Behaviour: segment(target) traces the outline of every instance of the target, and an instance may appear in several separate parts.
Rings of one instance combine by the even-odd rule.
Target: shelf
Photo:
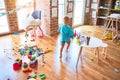
[[[106,25],[106,23],[108,19],[111,14],[120,14],[120,10],[115,10],[114,8],[116,4],[116,1],[118,0],[98,0],[98,9],[96,17],[97,15],[96,19],[97,17],[96,21],[96,25]]]
[[[108,10],[109,10],[109,8],[103,7],[99,7],[99,9]]]
[[[120,10],[110,9],[112,11],[120,11]]]
[[[97,16],[97,18],[106,19],[107,19],[107,16]]]

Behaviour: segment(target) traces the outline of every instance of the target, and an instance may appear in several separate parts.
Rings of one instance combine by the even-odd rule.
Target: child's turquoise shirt
[[[58,32],[60,32],[60,41],[62,41],[69,42],[70,40],[71,37],[72,39],[74,32],[73,34],[73,30],[70,26],[62,24],[61,24],[58,29]]]

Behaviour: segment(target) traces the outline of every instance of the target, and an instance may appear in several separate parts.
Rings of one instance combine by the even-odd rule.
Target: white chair
[[[32,14],[28,15],[28,17],[23,21],[25,29],[24,27],[24,29],[26,33],[25,32],[25,37],[27,37],[27,35],[28,31],[33,29],[34,31],[35,37],[36,39],[36,30],[38,26],[39,28],[42,33],[43,36],[43,34],[42,30],[40,26],[41,26],[41,12],[37,10],[35,10]]]

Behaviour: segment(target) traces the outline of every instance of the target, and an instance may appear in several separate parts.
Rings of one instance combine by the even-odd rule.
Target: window
[[[17,5],[17,11],[18,9],[17,13],[18,21],[19,30],[25,29],[24,28],[23,24],[24,26],[23,21],[23,20],[27,18],[27,16],[33,12],[34,8],[34,0],[17,0],[16,7]]]
[[[65,1],[63,0],[59,0],[59,7],[58,5],[59,9],[59,14],[58,18],[59,20],[59,24],[61,24],[62,20],[63,16],[64,18],[65,12]]]
[[[74,17],[73,22],[73,26],[76,26],[83,25],[84,21],[84,14],[85,4],[85,0],[74,0],[74,14],[73,19]]]
[[[9,32],[9,29],[7,17],[5,6],[4,0],[0,0],[0,34],[7,33]]]

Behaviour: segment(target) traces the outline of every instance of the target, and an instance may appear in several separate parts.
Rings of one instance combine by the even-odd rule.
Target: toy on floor
[[[13,69],[16,70],[20,70],[22,65],[22,60],[19,58],[18,57],[15,61],[15,63],[13,65]]]
[[[118,68],[114,68],[114,71],[117,73],[119,73],[120,71]]]
[[[112,32],[114,31],[109,30],[105,30],[107,31],[103,34],[102,39],[104,39],[111,40],[112,38]]]
[[[36,73],[32,72],[31,72],[28,77],[27,79],[32,79],[30,78],[34,79],[32,78],[36,79],[37,75]]]
[[[9,59],[13,59],[14,60],[17,56],[18,58],[19,53],[18,55],[14,48],[10,49],[4,49],[4,52]]]
[[[105,37],[105,39],[107,39],[111,40],[112,38],[112,34],[108,33],[110,34],[106,34]]]
[[[30,63],[29,63],[31,68],[33,68],[37,67],[38,61],[36,56],[34,55],[28,55],[29,60],[30,58]]]
[[[22,67],[23,72],[32,72],[32,71],[31,67],[30,69],[28,63],[24,62],[23,65],[23,69]]]
[[[21,48],[18,49],[18,51],[22,56],[27,55],[33,55],[37,53],[38,56],[43,53],[41,48],[39,48],[35,45],[36,46],[25,46]]]
[[[18,35],[20,33],[17,32],[13,32],[14,35]]]
[[[94,61],[94,58],[92,57],[90,57],[89,60]]]
[[[32,42],[33,42],[36,40],[34,39],[29,40]]]
[[[39,75],[41,78],[42,79],[46,79],[46,77],[44,73],[42,73]]]
[[[53,50],[51,48],[47,48],[43,53],[47,53],[51,51]]]
[[[42,55],[42,63],[46,64],[45,63],[44,58],[44,55]]]

